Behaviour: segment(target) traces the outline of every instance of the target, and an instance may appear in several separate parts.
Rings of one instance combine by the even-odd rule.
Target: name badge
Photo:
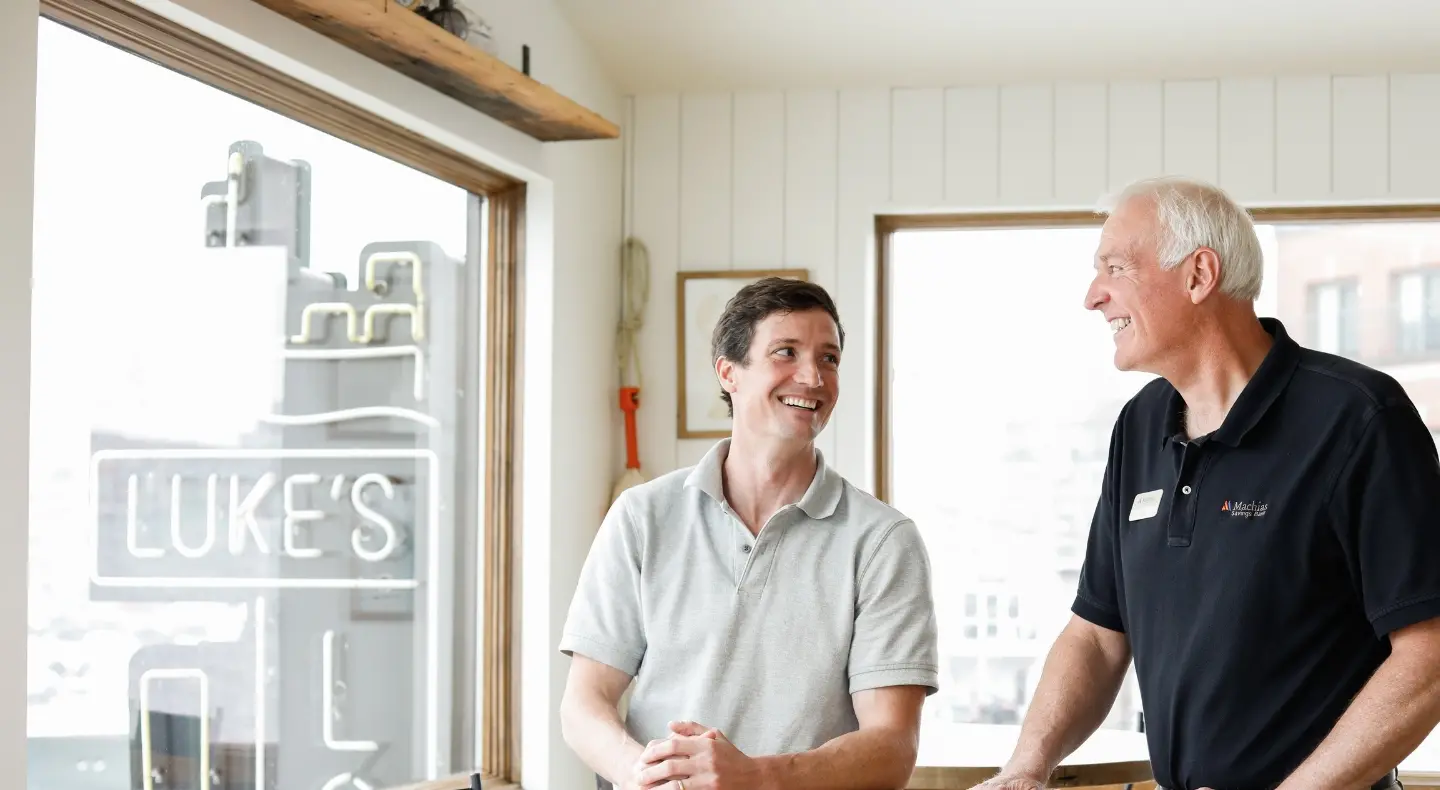
[[[1163,495],[1163,490],[1155,490],[1137,495],[1134,500],[1129,516],[1130,521],[1146,519],[1153,517],[1157,514]]]

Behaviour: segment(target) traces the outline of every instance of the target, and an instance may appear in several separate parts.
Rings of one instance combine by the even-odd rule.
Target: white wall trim
[[[0,238],[6,239],[7,254],[1,259],[8,287],[0,291],[0,368],[6,372],[0,383],[0,489],[0,555],[0,600],[7,601],[0,614],[6,646],[0,667],[0,785],[23,788],[27,781],[27,757],[28,575],[31,319],[38,15],[38,0],[7,0],[0,4],[0,107],[4,107],[6,120],[0,130]]]

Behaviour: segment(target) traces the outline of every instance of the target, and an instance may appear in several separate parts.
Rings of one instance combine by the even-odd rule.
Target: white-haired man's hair
[[[1196,179],[1169,176],[1136,181],[1102,204],[1100,212],[1107,215],[1131,199],[1142,198],[1153,202],[1160,231],[1156,246],[1160,267],[1170,270],[1201,246],[1212,248],[1220,260],[1220,290],[1234,299],[1253,301],[1259,297],[1263,275],[1263,253],[1250,214],[1217,186]]]

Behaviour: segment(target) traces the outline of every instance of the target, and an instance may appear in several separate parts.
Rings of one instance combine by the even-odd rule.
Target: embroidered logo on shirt
[[[1251,501],[1247,502],[1232,500],[1226,500],[1222,506],[1221,511],[1226,512],[1232,517],[1253,518],[1259,518],[1265,516],[1268,511],[1268,503]]]

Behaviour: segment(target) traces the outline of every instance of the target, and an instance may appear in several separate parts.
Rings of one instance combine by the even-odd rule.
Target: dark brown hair
[[[825,310],[835,322],[841,348],[844,348],[845,334],[835,304],[826,290],[817,284],[799,280],[777,277],[767,277],[745,286],[729,300],[712,333],[712,364],[722,357],[742,367],[749,366],[748,353],[754,337],[756,326],[773,314],[818,309]],[[730,394],[721,387],[721,397],[727,406],[727,413],[733,417],[733,405]]]

